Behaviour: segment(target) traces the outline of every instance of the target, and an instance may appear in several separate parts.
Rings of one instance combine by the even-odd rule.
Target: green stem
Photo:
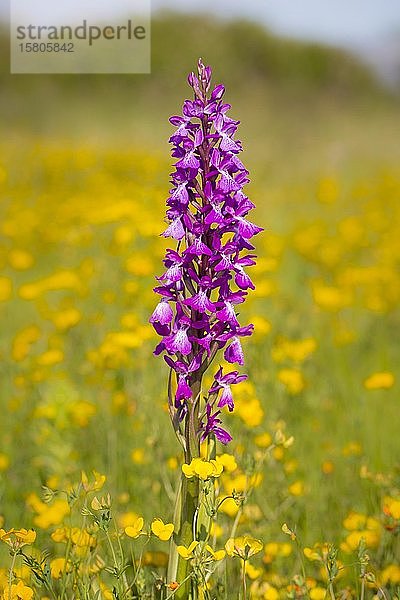
[[[107,529],[106,528],[105,532],[107,540],[109,544],[113,559],[116,572],[117,582],[117,588],[119,595],[120,598],[123,598],[123,590],[121,587],[120,572],[120,568],[121,566],[117,558],[113,544],[109,533]]]
[[[364,600],[365,594],[365,578],[363,575],[362,580],[361,587],[361,591],[360,600]]]
[[[181,517],[181,522],[177,537],[177,545],[183,545],[188,547],[194,538],[193,527],[198,505],[199,483],[198,478],[188,479],[182,475],[182,494]],[[190,574],[191,566],[190,561],[186,560],[178,555],[176,580],[180,583],[186,580],[186,583],[179,588],[176,592],[176,598],[180,600],[186,600],[189,596],[189,592],[191,581],[187,578]]]
[[[9,572],[8,585],[8,596],[10,599],[12,598],[11,589],[13,577],[13,573],[15,565],[16,560],[17,552],[14,552]]]
[[[119,532],[117,526],[115,519],[114,520],[114,527],[117,541],[121,559],[122,566],[124,563],[124,556],[123,549],[121,544]],[[125,597],[130,598],[132,596],[129,584],[127,580],[126,572],[124,571],[123,570],[122,576],[124,588],[124,591]]]
[[[247,596],[246,579],[246,569],[245,571],[246,562],[243,558],[242,561],[242,600],[246,600]]]
[[[171,539],[169,560],[167,572],[167,578],[168,582],[176,581],[181,584],[175,593],[176,600],[186,600],[189,596],[191,584],[191,578],[190,574],[191,568],[190,562],[179,556],[177,550],[177,545],[189,546],[195,537],[194,526],[199,504],[199,482],[198,478],[187,479],[182,473],[180,485],[176,498],[174,516],[175,533]],[[192,383],[192,399],[189,403],[185,426],[185,437],[186,441],[185,462],[190,463],[192,459],[200,456],[200,446],[198,433],[199,425],[199,405],[201,386],[201,376],[199,373]]]
[[[335,596],[333,588],[333,584],[331,581],[329,584],[329,591],[331,599],[331,600],[335,600]]]

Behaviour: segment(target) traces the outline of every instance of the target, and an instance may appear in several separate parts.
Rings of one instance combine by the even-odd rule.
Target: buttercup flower
[[[186,560],[187,560],[193,556],[193,553],[195,549],[199,543],[199,541],[193,541],[188,547],[181,545],[177,546],[177,551],[180,556]]]
[[[236,555],[244,560],[246,560],[263,549],[263,543],[259,540],[251,537],[251,536],[246,535],[235,538],[229,538],[225,545],[226,553],[230,556]]]
[[[174,525],[171,523],[164,524],[161,518],[155,518],[151,524],[151,530],[160,540],[165,541],[169,540],[174,530]]]
[[[143,528],[144,524],[144,520],[142,517],[138,517],[134,523],[132,525],[125,527],[125,534],[131,538],[135,538],[139,537],[142,533]]]

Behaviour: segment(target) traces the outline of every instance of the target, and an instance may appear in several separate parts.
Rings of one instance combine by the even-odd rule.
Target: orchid
[[[235,406],[229,383],[241,382],[246,376],[237,376],[237,372],[222,374],[222,368],[217,369],[213,384],[205,397],[205,405],[201,407],[201,379],[220,349],[224,351],[224,357],[227,362],[244,365],[244,357],[240,337],[252,334],[253,325],[240,326],[236,307],[245,301],[249,289],[254,289],[254,285],[246,269],[255,264],[254,247],[249,240],[263,229],[246,218],[254,205],[244,193],[243,187],[249,181],[248,172],[237,155],[243,150],[241,142],[233,138],[240,122],[227,116],[231,106],[223,101],[225,89],[220,83],[211,90],[211,69],[198,62],[198,75],[191,73],[187,79],[194,93],[194,100],[185,100],[181,116],[171,116],[170,121],[177,129],[170,137],[172,155],[176,160],[171,178],[172,187],[167,200],[167,227],[161,235],[177,242],[176,247],[167,250],[164,261],[166,270],[158,279],[160,284],[154,290],[162,297],[149,320],[162,338],[155,350],[156,355],[163,354],[176,382],[170,376],[169,397],[170,413],[177,433],[186,453],[187,460],[191,458],[189,447],[213,435],[226,445],[232,438],[221,426],[221,409],[226,406],[231,412]],[[196,440],[187,440],[185,419],[191,420],[190,436],[196,435]]]
[[[234,411],[234,398],[230,387],[248,378],[234,369],[225,373],[220,365],[208,391],[202,389],[203,376],[221,350],[226,362],[243,366],[245,360],[240,338],[253,334],[253,324],[240,325],[236,307],[245,301],[249,290],[255,288],[247,269],[255,264],[254,248],[250,239],[263,230],[246,217],[254,205],[242,190],[249,181],[248,172],[238,156],[242,149],[242,143],[234,138],[239,122],[226,115],[231,106],[223,101],[225,87],[220,84],[211,89],[211,68],[198,61],[198,75],[190,73],[188,82],[193,91],[193,100],[185,100],[181,115],[171,117],[169,122],[177,128],[169,140],[172,145],[172,156],[175,160],[166,212],[167,227],[161,235],[175,242],[174,247],[166,250],[164,261],[165,270],[154,290],[161,297],[149,320],[161,339],[154,351],[155,356],[162,355],[170,370],[168,389],[168,404],[172,424],[184,451],[184,461],[180,486],[176,497],[174,534],[171,540],[167,577],[169,581],[186,582],[175,591],[178,600],[188,597],[188,558],[199,541],[208,539],[211,523],[201,499],[214,492],[209,478],[218,476],[222,469],[216,471],[215,439],[225,445],[233,439],[223,424],[223,411]],[[201,442],[209,442],[208,447],[214,449],[214,454],[205,461],[200,458]]]

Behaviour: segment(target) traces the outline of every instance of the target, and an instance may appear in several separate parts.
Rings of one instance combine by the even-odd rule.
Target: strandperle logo
[[[145,40],[147,35],[146,29],[143,25],[135,24],[129,18],[124,25],[105,25],[101,26],[88,24],[88,22],[85,18],[80,25],[73,27],[69,25],[35,25],[33,24],[16,26],[16,39],[21,40],[37,41],[44,40],[65,41],[82,40],[87,41],[90,46],[95,42],[99,40]]]

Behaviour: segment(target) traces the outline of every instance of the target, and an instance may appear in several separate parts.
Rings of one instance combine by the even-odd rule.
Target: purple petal
[[[260,232],[263,231],[263,228],[257,226],[251,222],[241,217],[241,218],[236,219],[238,220],[238,232],[242,237],[246,238],[250,238]]]
[[[179,352],[185,356],[189,354],[192,349],[192,345],[188,338],[187,334],[186,329],[181,328],[173,337],[169,345],[169,349],[174,353]]]
[[[230,174],[226,171],[221,171],[221,179],[219,183],[219,186],[222,191],[227,192],[235,191],[240,189],[240,186]]]
[[[163,280],[164,280],[168,283],[173,283],[179,281],[182,277],[182,273],[181,269],[179,265],[174,264],[168,269],[167,270],[164,275],[159,278]]]
[[[191,150],[179,161],[175,165],[182,168],[187,168],[198,169],[200,166],[200,162],[196,156],[194,154],[194,150]]]
[[[225,302],[224,308],[216,313],[217,318],[222,321],[229,323],[231,326],[236,327],[240,325],[237,319],[233,305],[229,302]]]
[[[235,337],[229,346],[225,349],[224,356],[225,360],[230,363],[236,363],[240,365],[244,365],[244,355],[242,347],[239,338]]]
[[[203,312],[206,310],[213,312],[215,308],[215,306],[208,297],[205,291],[201,291],[192,297],[184,301],[184,305],[185,304],[196,310]]]
[[[218,403],[218,407],[221,408],[227,404],[230,412],[234,409],[234,405],[233,396],[229,385],[225,385],[223,389],[221,396]]]
[[[211,99],[212,101],[221,99],[225,91],[225,89],[224,85],[220,84],[213,89],[213,90],[211,94]]]
[[[163,336],[168,336],[170,333],[170,327],[167,323],[163,325],[158,322],[154,322],[153,324],[152,322],[153,327],[158,335]]]
[[[255,287],[249,276],[245,273],[243,269],[241,269],[236,273],[235,277],[235,281],[239,288],[244,289],[244,290],[249,288],[254,290],[256,288]]]
[[[177,401],[181,401],[183,399],[188,399],[192,397],[192,391],[190,387],[187,382],[186,377],[183,375],[179,375],[178,382],[178,384],[176,392],[176,399]]]
[[[171,323],[174,314],[169,302],[165,300],[161,300],[156,307],[153,312],[149,320],[150,324],[151,323],[159,322],[162,326],[166,324]]]
[[[171,237],[177,240],[179,240],[183,238],[185,234],[185,230],[183,226],[180,218],[176,218],[176,219],[172,221],[165,231],[162,234],[162,236],[167,237]]]
[[[181,203],[185,205],[187,205],[189,198],[188,192],[186,186],[187,184],[188,183],[184,182],[180,184],[171,192],[171,198],[176,199]]]
[[[233,439],[232,437],[227,431],[220,427],[214,427],[213,431],[216,437],[219,441],[225,445],[229,443]]]

